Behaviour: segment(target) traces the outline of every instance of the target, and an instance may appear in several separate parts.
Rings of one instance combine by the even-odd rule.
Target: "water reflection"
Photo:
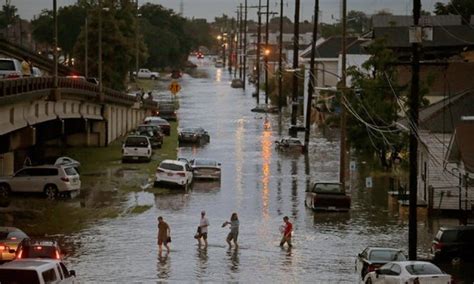
[[[262,199],[263,205],[262,210],[264,219],[269,219],[269,188],[270,174],[271,176],[270,170],[272,151],[272,132],[271,125],[267,118],[265,118],[264,125],[264,129],[262,133],[261,144],[261,150],[263,163],[262,168],[262,187],[263,185],[262,194]]]
[[[157,262],[157,275],[158,279],[166,279],[170,278],[171,274],[171,263],[170,258],[168,253],[164,252],[165,253],[158,253]]]
[[[208,256],[208,252],[207,248],[205,248],[197,247],[196,254],[197,263],[196,274],[197,277],[202,277],[200,276],[205,275],[208,267],[208,261],[209,257]]]
[[[291,163],[291,188],[292,214],[292,218],[297,220],[299,203],[298,200],[298,165],[296,160],[292,160]]]
[[[217,70],[216,68],[216,74],[215,81],[217,82],[221,82],[222,78],[222,68],[218,68]]]
[[[226,253],[227,255],[228,265],[230,272],[234,273],[239,272],[240,257],[239,256],[239,249],[237,248],[233,249],[228,249]]]
[[[238,205],[242,202],[243,194],[243,176],[244,154],[244,140],[245,120],[241,118],[238,121],[237,127],[235,133],[235,153],[234,157],[235,163],[235,185],[237,193],[237,197]]]

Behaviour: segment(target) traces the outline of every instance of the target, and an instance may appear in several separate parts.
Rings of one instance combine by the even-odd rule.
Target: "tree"
[[[16,6],[12,5],[11,4],[11,0],[6,0],[4,6],[3,4],[2,9],[0,12],[0,28],[6,28],[6,27],[14,22],[16,18],[18,18],[17,14],[17,10]]]
[[[387,159],[387,152],[398,153],[402,147],[404,137],[395,124],[399,117],[399,98],[408,86],[399,86],[397,83],[397,72],[393,64],[396,58],[392,50],[385,48],[384,39],[377,39],[374,43],[369,46],[367,51],[372,57],[362,65],[363,70],[359,70],[353,67],[349,69],[348,74],[352,79],[352,91],[347,93],[349,111],[350,115],[348,121],[348,133],[353,147],[360,152],[367,153],[377,153],[383,166],[390,167],[390,160]],[[372,148],[367,146],[372,144]]]
[[[134,68],[135,56],[135,8],[133,0],[103,0],[102,3],[104,10],[102,10],[102,57],[103,65],[102,72],[103,82],[105,86],[120,90],[124,90],[128,71]],[[88,12],[89,18],[88,35],[89,67],[90,73],[98,77],[98,55],[99,11],[98,6],[93,6]],[[76,55],[77,69],[83,70],[85,54],[85,29],[82,28],[74,46],[74,54]],[[139,41],[139,49],[142,62],[146,59],[146,49],[142,41]]]
[[[470,19],[474,12],[474,1],[470,0],[452,0],[445,4],[438,1],[435,5],[434,13],[437,15],[449,15],[447,14],[461,15],[463,24],[468,25],[470,24]]]
[[[348,12],[347,17],[347,22],[348,30],[356,34],[360,34],[369,30],[370,28],[370,20],[369,18],[364,12],[352,10]]]

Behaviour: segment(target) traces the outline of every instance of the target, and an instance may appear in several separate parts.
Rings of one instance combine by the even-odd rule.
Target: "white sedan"
[[[385,284],[406,284],[404,283],[413,284],[447,284],[451,283],[451,276],[445,273],[432,263],[423,261],[402,261],[398,262],[391,262],[386,264],[372,272],[368,273],[364,279],[364,283],[369,284],[378,284],[376,283]]]

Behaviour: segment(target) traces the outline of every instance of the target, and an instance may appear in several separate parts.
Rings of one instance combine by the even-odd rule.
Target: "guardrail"
[[[45,91],[52,90],[54,86],[54,77],[38,77],[36,78],[24,78],[0,80],[0,98],[15,95],[20,95],[23,93],[39,91]],[[95,84],[79,79],[60,77],[58,80],[58,88],[63,89],[72,89],[94,93],[97,98],[99,95],[99,86]],[[103,88],[104,99],[109,102],[119,102],[131,105],[137,102],[137,98],[109,88]],[[153,101],[143,101],[142,104],[145,108],[157,108],[157,103]]]

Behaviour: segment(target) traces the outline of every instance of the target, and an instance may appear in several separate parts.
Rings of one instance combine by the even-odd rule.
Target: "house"
[[[444,99],[427,107],[420,111],[418,132],[420,143],[418,154],[418,202],[428,206],[429,212],[435,211],[455,211],[460,210],[460,200],[464,200],[466,193],[469,198],[468,203],[472,204],[474,192],[474,187],[463,188],[462,177],[466,169],[471,170],[471,163],[464,163],[473,152],[468,152],[473,149],[457,142],[472,143],[473,139],[469,140],[473,132],[466,134],[468,130],[474,129],[472,124],[466,129],[463,117],[474,117],[474,91],[470,90]],[[400,123],[408,129],[408,121],[405,117]],[[460,169],[462,164],[465,169]]]

